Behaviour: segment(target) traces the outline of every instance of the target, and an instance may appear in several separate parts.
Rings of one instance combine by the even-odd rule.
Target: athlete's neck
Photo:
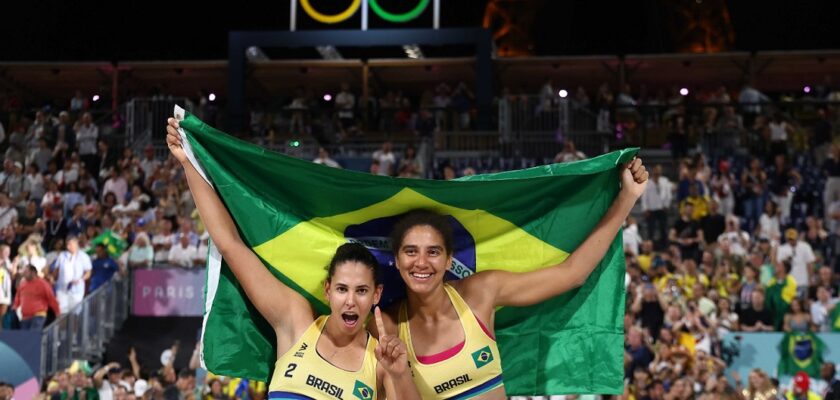
[[[407,296],[408,300],[408,311],[411,316],[416,316],[424,320],[431,319],[437,319],[449,313],[453,309],[448,295],[444,287],[444,283],[442,283],[434,290],[427,294],[419,294],[409,291]]]

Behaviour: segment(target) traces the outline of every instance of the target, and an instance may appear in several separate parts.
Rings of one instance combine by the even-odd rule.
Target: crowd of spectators
[[[132,269],[165,266],[191,268],[205,264],[208,237],[204,232],[182,174],[173,160],[157,158],[152,147],[146,147],[140,155],[123,146],[122,140],[94,120],[82,101],[74,97],[68,109],[55,114],[52,108],[37,109],[32,115],[14,113],[8,135],[0,127],[0,150],[4,155],[0,181],[0,315],[3,329],[40,329],[49,318],[65,313],[114,276],[123,277]],[[126,244],[115,251],[97,239],[106,236]]]
[[[789,332],[801,334],[837,331],[838,278],[840,274],[840,203],[835,180],[839,179],[840,149],[834,141],[837,113],[830,107],[819,108],[817,122],[807,124],[768,106],[738,110],[726,98],[717,98],[726,112],[709,116],[708,127],[720,127],[737,120],[737,130],[708,132],[703,135],[719,135],[712,143],[728,142],[742,130],[741,120],[751,119],[763,145],[744,150],[736,141],[731,152],[702,143],[675,152],[674,179],[668,177],[663,166],[653,165],[651,179],[635,214],[626,221],[623,238],[627,268],[626,351],[625,360],[626,396],[638,399],[731,398],[761,399],[774,398],[807,398],[808,391],[831,398],[839,396],[833,363],[824,363],[820,377],[798,374],[792,381],[779,383],[776,366],[758,366],[746,377],[724,374],[733,350],[725,340],[731,332]],[[804,142],[795,144],[794,125]]]
[[[810,119],[764,104],[769,98],[748,85],[735,94],[721,87],[704,99],[694,99],[701,113],[686,115],[685,96],[677,91],[672,97],[632,95],[629,86],[615,96],[603,86],[592,103],[583,87],[571,95],[575,103],[592,111],[608,129],[630,129],[650,123],[670,127],[668,142],[673,153],[673,164],[651,165],[651,182],[622,233],[627,267],[625,398],[642,399],[732,398],[769,399],[809,390],[826,395],[837,385],[833,364],[824,364],[822,380],[798,376],[788,384],[780,383],[772,367],[755,368],[747,377],[726,375],[727,346],[723,340],[729,332],[825,332],[834,330],[840,271],[840,147],[835,142],[838,112],[831,103],[818,106]],[[137,153],[103,131],[76,98],[65,112],[42,108],[30,115],[22,114],[0,134],[0,149],[5,155],[0,173],[0,312],[3,329],[41,329],[50,316],[62,315],[111,278],[126,279],[130,269],[168,267],[195,268],[205,264],[207,238],[180,169],[171,158],[156,155],[152,146]],[[131,361],[127,369],[113,363],[92,371],[79,365],[45,380],[46,398],[263,398],[266,384],[206,375],[195,363],[177,373],[170,363],[149,371]],[[377,121],[381,130],[425,120],[468,128],[472,123],[472,93],[461,83],[453,90],[444,84],[422,96],[418,110],[395,91],[378,100],[382,110],[396,109],[395,115]],[[388,139],[371,156],[371,174],[418,178],[429,176],[422,135],[397,155]],[[363,135],[357,98],[345,84],[333,103],[341,139]],[[292,129],[310,130],[304,111],[313,100],[302,87],[291,105]],[[573,162],[587,157],[568,139],[555,162]],[[128,248],[116,255],[95,241],[104,234],[124,240]],[[446,164],[433,175],[446,179],[477,173],[472,166],[458,170]],[[321,148],[315,162],[340,168],[326,148]],[[552,86],[545,90],[548,108],[558,100]],[[397,118],[401,106],[410,111],[408,118]],[[836,92],[814,89],[828,100]],[[454,107],[460,110],[452,121],[450,112],[439,112]],[[641,108],[659,102],[662,108]]]

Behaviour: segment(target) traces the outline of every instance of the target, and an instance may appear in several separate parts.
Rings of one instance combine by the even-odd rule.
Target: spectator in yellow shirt
[[[685,206],[689,204],[693,206],[691,217],[692,221],[698,221],[709,214],[709,200],[707,197],[700,194],[697,185],[691,185],[689,188],[689,196],[684,199],[680,202],[680,212],[682,212]]]

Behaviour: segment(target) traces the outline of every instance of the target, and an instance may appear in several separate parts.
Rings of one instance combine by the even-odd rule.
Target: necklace
[[[55,224],[53,220],[50,221],[50,227],[49,229],[51,236],[55,236],[58,232],[62,226],[62,222],[64,218],[62,217],[58,222],[58,224]]]
[[[328,358],[330,359],[334,359],[335,356],[339,353],[344,351],[346,349],[344,348],[336,347],[334,351],[332,352]],[[334,344],[333,345],[334,347]]]

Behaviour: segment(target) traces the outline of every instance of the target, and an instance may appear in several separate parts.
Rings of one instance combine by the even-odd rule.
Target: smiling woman
[[[456,281],[445,281],[444,276],[453,263],[453,231],[447,218],[432,211],[416,210],[409,213],[395,225],[391,235],[391,244],[399,274],[406,286],[407,299],[387,309],[384,327],[389,332],[396,329],[407,347],[407,357],[415,383],[423,399],[465,399],[500,400],[506,398],[502,375],[502,365],[494,331],[495,310],[502,306],[528,306],[545,301],[582,285],[605,255],[610,244],[646,186],[648,175],[640,159],[636,159],[621,168],[621,192],[587,238],[563,262],[528,272],[514,272],[499,270],[484,270]]]

